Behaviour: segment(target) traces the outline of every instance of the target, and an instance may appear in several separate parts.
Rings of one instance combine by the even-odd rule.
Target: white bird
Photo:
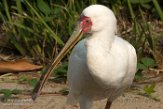
[[[116,19],[112,11],[108,8],[104,6],[100,5],[92,5],[82,11],[80,23],[84,33],[91,33],[88,36],[77,44],[70,55],[68,69],[68,81],[70,89],[67,102],[71,104],[76,104],[79,100],[80,108],[83,109],[91,109],[92,101],[100,99],[108,98],[108,102],[105,109],[109,109],[112,102],[114,100],[123,93],[125,89],[129,87],[132,83],[136,70],[137,62],[137,58],[135,50],[133,46],[126,41],[116,35],[117,31],[117,24]]]
[[[84,9],[80,17],[79,25],[77,26],[76,30],[52,64],[48,70],[48,72],[41,77],[40,81],[35,88],[33,92],[32,99],[36,99],[45,82],[49,76],[52,71],[65,55],[79,40],[83,34],[89,34],[85,38],[78,43],[72,51],[69,59],[68,72],[68,83],[70,88],[68,97],[67,102],[70,104],[75,104],[79,102],[81,109],[91,109],[93,101],[101,99],[108,98],[107,105],[106,103],[105,109],[109,109],[113,101],[125,91],[132,83],[134,76],[136,72],[137,62],[137,58],[135,50],[133,46],[129,43],[116,35],[117,33],[117,22],[115,16],[112,11],[108,8],[104,6],[100,5],[92,5]]]

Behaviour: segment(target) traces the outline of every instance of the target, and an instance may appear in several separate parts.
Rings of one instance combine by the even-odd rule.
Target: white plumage
[[[92,22],[92,26],[88,36],[77,44],[70,55],[68,69],[68,81],[70,89],[67,102],[70,104],[76,104],[78,101],[81,109],[91,109],[92,102],[95,100],[107,98],[111,102],[121,95],[124,90],[129,87],[132,83],[136,71],[137,59],[135,50],[133,46],[129,43],[116,35],[117,31],[117,24],[116,19],[112,11],[108,8],[104,6],[100,5],[92,5],[83,10],[81,16],[86,16],[90,18]]]

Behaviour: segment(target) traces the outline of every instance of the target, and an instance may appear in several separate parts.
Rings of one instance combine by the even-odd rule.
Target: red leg
[[[105,108],[106,109],[110,109],[112,102],[108,100],[107,101]]]

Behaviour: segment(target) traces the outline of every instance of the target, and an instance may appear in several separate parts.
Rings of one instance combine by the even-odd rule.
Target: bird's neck
[[[110,53],[113,42],[115,38],[115,34],[110,32],[105,31],[107,32],[102,32],[91,34],[93,35],[87,38],[89,39],[87,39],[85,44],[87,51],[86,58],[87,64],[88,70],[89,68],[90,73],[95,80],[99,82],[98,83],[102,86],[107,86],[106,81],[105,77],[107,73],[107,70],[102,70],[108,67],[109,66],[108,62],[110,62],[109,57],[110,59]]]
[[[90,37],[89,36],[86,42],[86,45],[88,49],[95,48],[96,49],[100,48],[101,50],[110,51],[110,49],[114,40],[115,36],[115,33],[114,32],[104,31],[100,31],[102,32],[97,32],[93,33]]]

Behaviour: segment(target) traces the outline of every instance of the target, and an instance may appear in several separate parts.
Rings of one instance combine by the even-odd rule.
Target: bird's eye
[[[84,21],[87,23],[89,23],[89,20]]]

